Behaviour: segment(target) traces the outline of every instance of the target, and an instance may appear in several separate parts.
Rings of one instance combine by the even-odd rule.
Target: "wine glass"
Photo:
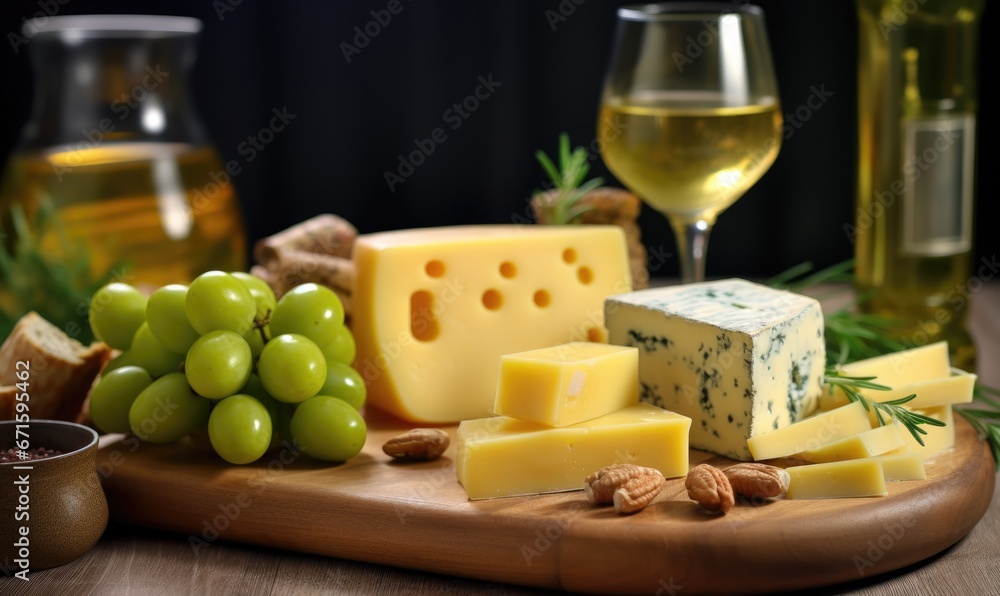
[[[765,173],[776,158],[781,144],[782,117],[762,9],[754,5],[688,2],[619,7],[614,51],[605,82],[598,124],[598,138],[603,141],[602,156],[610,171],[645,203],[667,216],[677,237],[683,283],[703,281],[708,235],[718,215],[736,200]]]

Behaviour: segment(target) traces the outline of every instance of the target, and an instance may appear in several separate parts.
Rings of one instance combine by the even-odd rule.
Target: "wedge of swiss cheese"
[[[369,403],[404,419],[416,422],[446,423],[492,415],[501,356],[575,341],[604,340],[603,304],[606,296],[630,291],[631,279],[624,233],[619,226],[533,226],[499,225],[446,227],[398,231],[358,236],[352,255],[358,271],[354,292],[355,309],[351,326],[357,345],[355,366],[367,382]]]

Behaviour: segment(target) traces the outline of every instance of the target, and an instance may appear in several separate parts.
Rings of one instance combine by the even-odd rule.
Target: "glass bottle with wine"
[[[668,3],[620,7],[615,45],[602,96],[598,130],[619,129],[621,133],[606,141],[601,154],[611,173],[652,207],[667,216],[677,237],[683,283],[704,280],[707,237],[718,215],[754,185],[774,161],[780,148],[782,120],[771,56],[761,9],[752,5],[701,3]]]

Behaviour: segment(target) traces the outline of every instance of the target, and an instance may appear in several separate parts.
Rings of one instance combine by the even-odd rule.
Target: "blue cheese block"
[[[639,347],[639,400],[691,417],[690,446],[746,462],[753,459],[747,445],[748,438],[784,427],[809,416],[817,405],[825,362],[824,323],[820,303],[815,299],[738,279],[725,280],[644,290],[609,297],[605,303],[605,319],[611,344]]]

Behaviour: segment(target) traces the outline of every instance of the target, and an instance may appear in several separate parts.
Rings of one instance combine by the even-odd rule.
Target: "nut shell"
[[[788,472],[781,468],[765,464],[749,462],[734,465],[723,470],[733,489],[737,494],[751,498],[775,498],[783,496],[787,490],[790,482],[790,476]]]
[[[719,469],[707,464],[700,464],[690,470],[686,478],[685,483],[689,498],[695,501],[704,509],[711,512],[718,512],[727,513],[735,503],[734,491],[725,474]]]

